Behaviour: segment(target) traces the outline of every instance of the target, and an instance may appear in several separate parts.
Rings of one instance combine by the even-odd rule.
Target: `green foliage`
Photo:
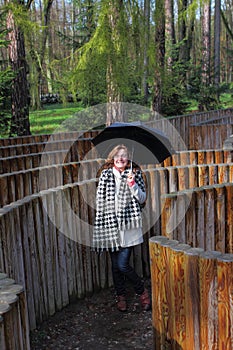
[[[24,34],[28,34],[35,31],[35,29],[40,30],[41,30],[41,26],[40,26],[35,22],[30,20],[29,13],[29,12],[26,6],[22,3],[20,3],[16,1],[13,1],[4,6],[5,11],[9,11],[13,13],[15,23],[17,24],[24,33]]]
[[[70,82],[70,90],[74,91],[78,91],[78,95],[85,105],[91,105],[106,102],[107,86],[109,76],[111,80],[111,83],[117,90],[120,95],[126,100],[130,96],[133,85],[131,82],[132,72],[132,61],[128,49],[130,40],[128,35],[129,31],[124,9],[120,8],[118,14],[119,16],[115,22],[114,26],[112,26],[109,19],[112,8],[108,1],[102,1],[100,5],[100,12],[96,29],[90,40],[83,47],[76,51],[75,60],[75,67]]]
[[[173,60],[172,70],[168,70],[163,74],[162,81],[162,102],[161,111],[162,115],[166,116],[175,115],[180,115],[186,112],[187,104],[187,94],[186,87],[184,81],[184,70],[187,69],[188,71],[188,64],[184,65],[183,62]],[[174,52],[174,58],[176,53]]]
[[[1,136],[5,135],[6,137],[8,130],[11,117],[11,91],[12,81],[14,77],[13,73],[9,67],[3,70],[0,70],[0,134]]]
[[[201,67],[195,67],[197,68],[192,70],[188,81],[188,85],[187,96],[190,98],[194,98],[197,102],[199,111],[210,110],[212,110],[221,108],[221,105],[219,101],[219,96],[223,90],[219,87],[213,86],[215,85],[210,84],[207,86],[203,85],[202,80],[202,72]]]

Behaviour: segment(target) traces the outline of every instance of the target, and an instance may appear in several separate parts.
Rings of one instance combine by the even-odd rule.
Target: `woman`
[[[99,250],[109,250],[112,264],[113,281],[117,297],[117,308],[121,311],[127,311],[125,283],[125,275],[133,285],[135,291],[140,297],[141,305],[144,310],[150,310],[150,300],[148,292],[144,287],[144,283],[129,263],[132,247],[143,242],[141,209],[146,199],[146,194],[145,181],[141,169],[134,164],[131,171],[131,163],[128,150],[124,145],[117,145],[110,153],[105,164],[101,169],[97,190],[96,203],[96,215],[93,238],[93,246]]]

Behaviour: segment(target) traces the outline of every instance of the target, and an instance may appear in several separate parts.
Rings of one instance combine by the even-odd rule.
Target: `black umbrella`
[[[149,127],[141,122],[124,123],[122,122],[115,122],[99,133],[92,141],[101,157],[106,158],[109,153],[116,145],[123,144],[133,153],[132,158],[136,163],[145,164],[149,164],[160,163],[170,156],[175,153],[175,152],[168,138],[164,133],[157,129]]]

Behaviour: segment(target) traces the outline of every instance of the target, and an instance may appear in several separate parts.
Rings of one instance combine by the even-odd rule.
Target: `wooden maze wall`
[[[93,252],[89,245],[89,229],[83,222],[93,223],[94,210],[86,204],[84,193],[87,197],[95,184],[95,172],[97,164],[85,161],[86,181],[79,181],[78,175],[81,168],[83,156],[91,146],[90,140],[93,134],[85,134],[83,138],[77,140],[78,134],[55,134],[51,140],[48,135],[1,140],[0,183],[1,198],[0,221],[1,238],[0,253],[0,271],[22,286],[25,292],[28,310],[29,328],[33,329],[41,322],[68,304],[73,298],[82,297],[98,289],[112,285],[110,261],[105,253],[100,256]],[[202,147],[200,137],[198,143],[199,148],[181,152],[166,160],[164,164],[148,167],[145,171],[148,181],[150,194],[147,203],[147,214],[144,220],[148,228],[143,245],[134,249],[132,262],[140,275],[150,275],[150,255],[148,241],[150,237],[162,235],[197,248],[216,250],[226,253],[232,253],[231,231],[232,225],[231,205],[232,155],[231,150],[225,151],[217,143],[217,147]],[[187,132],[192,124],[209,119],[211,114],[202,114],[171,118],[170,122],[177,128],[188,146],[194,141],[194,131]],[[174,207],[177,213],[185,212],[184,219],[174,224],[175,216],[172,220],[175,230],[169,231],[166,226]],[[214,117],[231,123],[231,110],[214,112]],[[161,215],[151,228],[151,217],[155,211],[161,211]],[[70,212],[72,212],[82,218],[82,222],[77,225]],[[216,139],[216,135],[212,131],[208,136],[210,146]],[[224,213],[225,228],[219,224],[219,217]],[[43,173],[44,184],[37,185],[40,173]],[[188,198],[191,207],[186,211],[184,204]],[[64,227],[70,232],[69,236],[62,234]],[[43,154],[43,159],[48,158],[48,162],[39,163]],[[66,210],[67,201],[70,205],[71,211]],[[156,317],[152,326],[157,329]],[[204,212],[204,220],[199,220]],[[88,241],[83,245],[83,237]],[[203,136],[203,143],[208,141]]]

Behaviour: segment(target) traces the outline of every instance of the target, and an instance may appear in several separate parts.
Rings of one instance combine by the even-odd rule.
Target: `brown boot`
[[[124,295],[118,295],[117,298],[117,309],[120,311],[126,311],[127,309],[126,299]]]
[[[151,306],[151,304],[149,294],[147,289],[145,289],[143,293],[140,296],[140,300],[142,309],[145,311],[146,311],[150,310]]]

